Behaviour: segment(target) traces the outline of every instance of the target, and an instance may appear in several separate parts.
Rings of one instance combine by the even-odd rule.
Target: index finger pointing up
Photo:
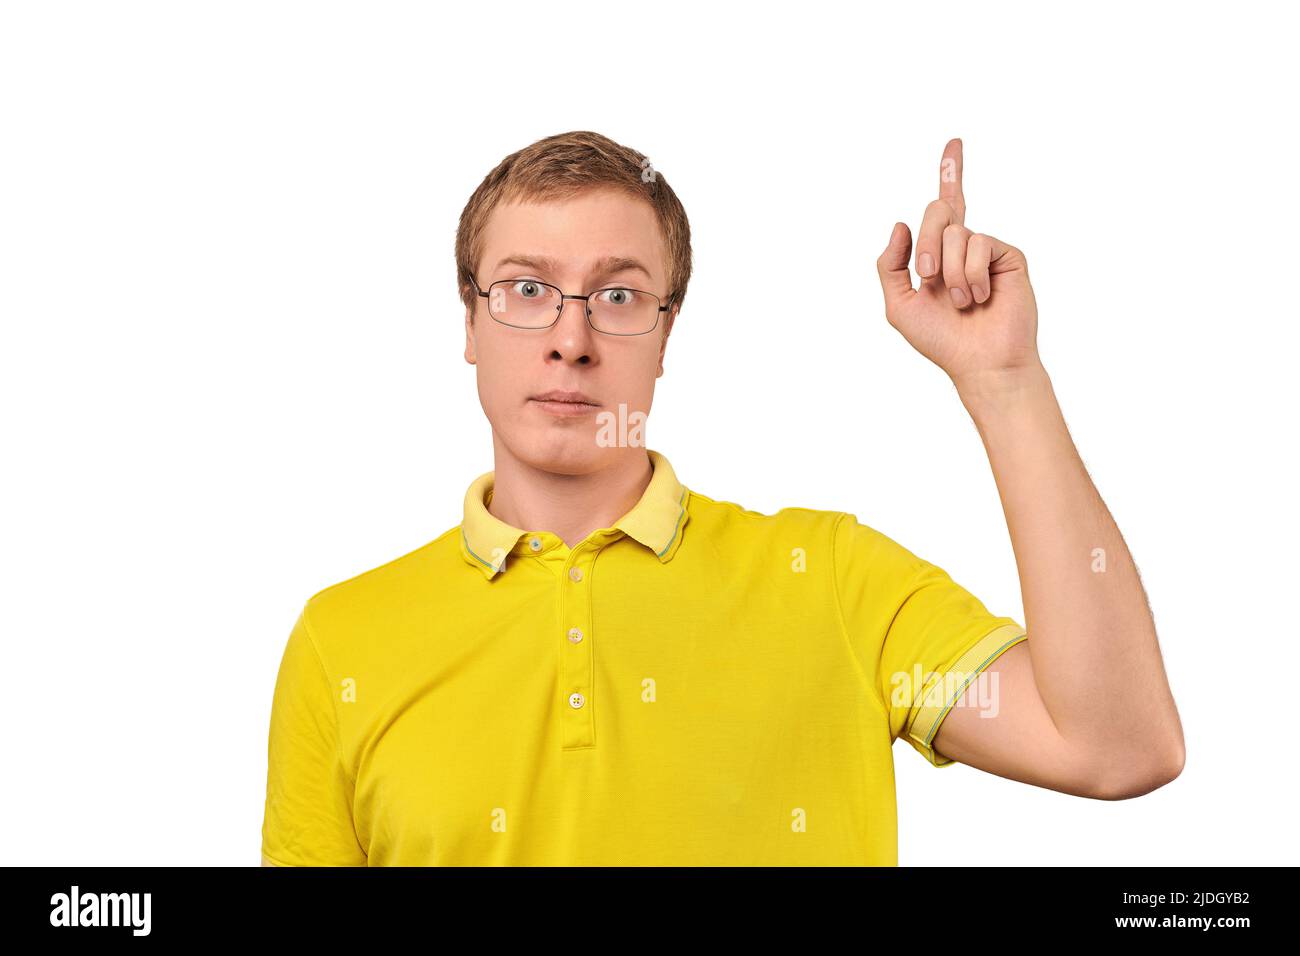
[[[957,223],[964,225],[965,203],[962,185],[963,161],[963,145],[960,138],[953,138],[946,145],[941,162],[939,197],[949,203],[955,211]]]

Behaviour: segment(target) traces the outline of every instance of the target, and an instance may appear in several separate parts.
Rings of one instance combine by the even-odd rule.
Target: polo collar
[[[652,478],[636,505],[614,523],[614,528],[623,532],[653,552],[663,564],[672,558],[681,542],[683,529],[689,517],[685,507],[687,489],[681,484],[666,457],[655,450],[647,449],[653,470]],[[513,551],[520,554],[529,553],[518,542],[528,531],[509,525],[487,510],[494,485],[494,471],[489,471],[472,481],[465,495],[461,542],[462,554],[467,562],[477,567],[491,580],[499,570],[508,569],[510,562],[502,560]]]

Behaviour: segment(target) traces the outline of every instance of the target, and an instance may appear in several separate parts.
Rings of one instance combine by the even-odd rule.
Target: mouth
[[[529,399],[530,403],[551,414],[564,417],[582,416],[590,414],[600,407],[599,403],[580,392],[571,391],[553,390],[533,396]]]

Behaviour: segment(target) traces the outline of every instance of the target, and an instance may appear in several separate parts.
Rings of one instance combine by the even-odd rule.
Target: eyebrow
[[[607,256],[595,261],[590,274],[592,278],[603,277],[627,271],[639,271],[649,279],[653,280],[651,273],[640,261],[634,258],[618,256]],[[557,261],[547,256],[520,254],[512,254],[499,261],[494,271],[498,270],[507,265],[517,265],[543,273],[553,275],[560,270]]]

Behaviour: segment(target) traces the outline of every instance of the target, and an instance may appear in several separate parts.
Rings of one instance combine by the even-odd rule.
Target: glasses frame
[[[608,286],[584,295],[575,295],[567,294],[553,284],[534,279],[501,279],[490,283],[487,291],[482,290],[472,273],[469,277],[477,295],[489,299],[489,317],[498,323],[509,327],[529,331],[537,331],[552,328],[562,315],[565,300],[579,300],[585,303],[593,296],[603,291],[620,290],[630,291],[653,298],[658,305],[653,326],[643,332],[624,333],[607,331],[596,327],[591,320],[592,310],[584,304],[584,314],[588,325],[595,331],[601,334],[620,336],[635,336],[649,334],[658,328],[659,314],[668,311],[669,306],[663,304],[662,299],[653,293],[628,286],[620,285]],[[490,290],[497,284],[514,282],[529,281],[554,290],[560,297],[560,304],[557,308],[555,319],[544,326],[519,326],[504,321],[492,314],[490,303]]]

